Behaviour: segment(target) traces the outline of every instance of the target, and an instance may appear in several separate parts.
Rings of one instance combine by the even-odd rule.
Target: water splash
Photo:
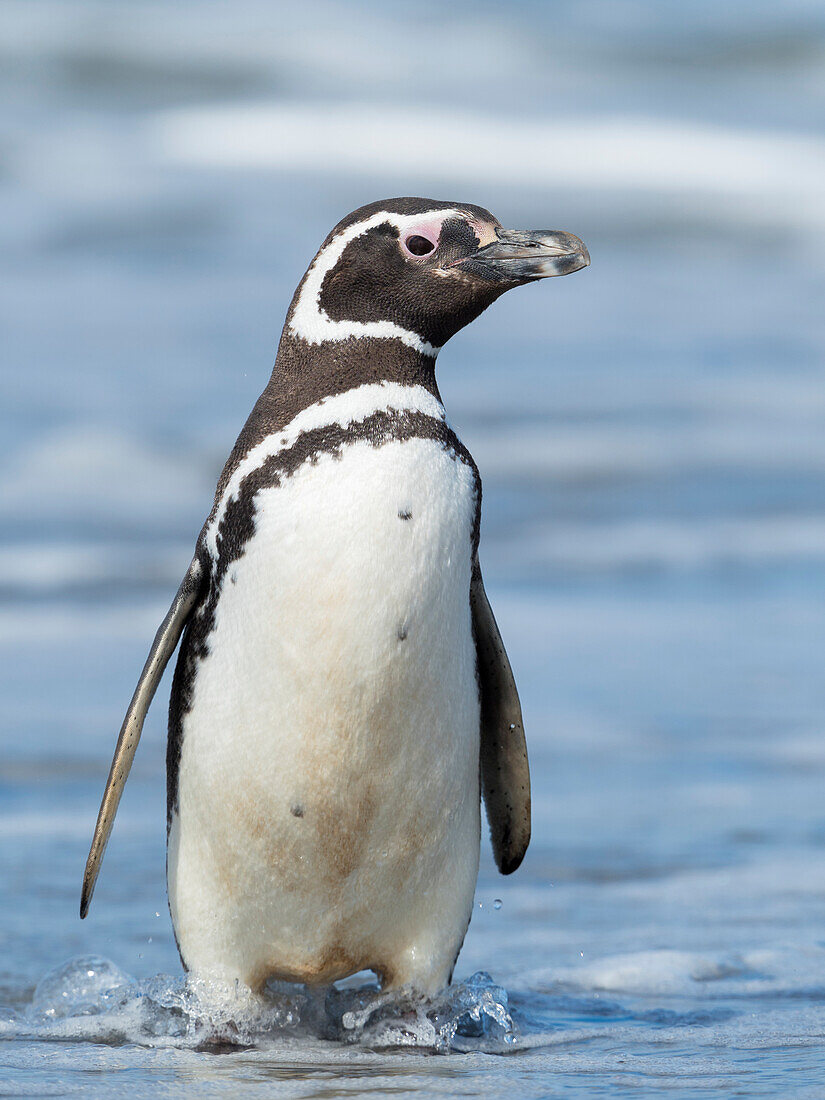
[[[464,982],[451,987],[435,1001],[416,997],[402,991],[384,994],[360,990],[347,1002],[346,992],[332,991],[327,1000],[328,1016],[340,1020],[340,1035],[344,1040],[374,1047],[392,1047],[405,1046],[422,1047],[445,1053],[453,1049],[505,1049],[517,1044],[517,1028],[510,1014],[507,992],[485,972],[478,972]]]
[[[258,997],[245,987],[195,979],[159,975],[140,982],[103,957],[91,955],[73,958],[47,974],[36,987],[31,1004],[6,1030],[33,1038],[74,1040],[116,1044],[126,1042],[149,1046],[210,1047],[254,1045],[264,1035],[287,1031],[302,1022],[298,996]]]
[[[133,979],[113,963],[98,956],[85,956],[70,960],[46,974],[38,984],[34,992],[29,1016],[34,1019],[54,1020],[77,1016],[100,1015],[108,1009],[121,1004],[124,991],[131,987]]]
[[[403,990],[383,994],[375,986],[319,991],[278,983],[259,996],[241,985],[161,975],[140,982],[103,957],[90,955],[74,958],[45,975],[36,988],[31,1003],[21,1012],[0,1017],[0,1034],[9,1037],[165,1047],[218,1050],[248,1047],[265,1047],[284,1039],[325,1039],[375,1049],[411,1047],[443,1053],[453,1050],[503,1051],[517,1044],[517,1029],[509,1012],[507,992],[482,971],[431,1000]]]

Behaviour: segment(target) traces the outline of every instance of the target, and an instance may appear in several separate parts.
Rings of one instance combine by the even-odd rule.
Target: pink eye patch
[[[444,217],[432,218],[410,227],[402,234],[401,241],[404,252],[413,257],[419,258],[429,255],[437,248]]]

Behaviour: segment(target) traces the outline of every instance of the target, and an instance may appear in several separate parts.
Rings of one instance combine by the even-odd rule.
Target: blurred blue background
[[[81,871],[117,729],[151,638],[185,569],[223,462],[271,367],[288,299],[322,238],[347,211],[382,196],[413,194],[482,204],[510,227],[571,229],[588,243],[590,270],[508,294],[440,354],[438,376],[449,415],[484,476],[483,566],[523,699],[535,784],[534,846],[514,879],[498,879],[485,846],[477,909],[458,972],[487,968],[510,989],[541,1086],[574,1095],[597,1079],[604,1095],[646,1084],[729,1096],[732,1082],[770,1090],[773,1073],[794,1073],[794,1096],[816,1095],[825,999],[825,683],[821,672],[825,627],[825,6],[804,0],[671,4],[648,0],[388,2],[5,0],[0,8],[0,538],[0,992],[9,1064],[34,1089],[44,1073],[27,1015],[32,988],[48,968],[93,950],[140,977],[177,969],[163,883],[165,687],[151,713],[89,920],[76,919]],[[104,1065],[137,1072],[129,1087],[183,1088],[173,1055],[151,1067],[139,1048]],[[50,1088],[72,1092],[88,1052],[58,1047]],[[511,1091],[520,1069],[478,1064],[492,1090]],[[433,1082],[410,1062],[410,1091]]]

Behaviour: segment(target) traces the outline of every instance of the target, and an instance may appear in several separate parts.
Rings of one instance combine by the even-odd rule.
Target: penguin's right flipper
[[[192,562],[182,582],[173,602],[156,635],[121,728],[100,808],[85,871],[80,902],[80,915],[83,919],[87,914],[104,854],[124,787],[127,780],[141,734],[146,714],[166,666],[175,649],[191,613],[198,602],[202,585],[203,570],[196,556]]]
[[[501,874],[510,874],[518,868],[527,850],[531,833],[531,796],[528,758],[520,703],[512,671],[497,624],[485,592],[479,565],[476,560],[472,577],[470,597],[476,646],[481,705],[480,757],[482,793],[487,811],[495,860]]]

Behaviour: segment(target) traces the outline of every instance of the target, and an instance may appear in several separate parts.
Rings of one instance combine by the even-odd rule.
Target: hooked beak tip
[[[482,247],[472,256],[461,262],[461,266],[486,278],[511,284],[543,278],[565,275],[589,266],[591,259],[587,247],[579,238],[568,232],[551,230],[521,231],[500,228],[496,230],[498,240]]]

